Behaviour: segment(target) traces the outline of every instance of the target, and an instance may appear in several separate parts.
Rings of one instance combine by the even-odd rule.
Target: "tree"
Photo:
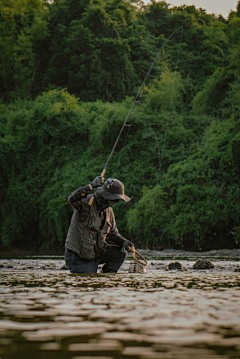
[[[119,1],[113,0],[107,2],[102,0],[80,2],[76,0],[69,1],[63,0],[59,0],[50,6],[49,23],[51,34],[49,45],[49,69],[45,77],[45,84],[51,83],[57,86],[66,87],[72,92],[78,95],[84,100],[91,100],[102,99],[110,101],[121,99],[133,89],[136,80],[134,70],[131,61],[131,47],[129,39],[134,36],[134,29],[136,22],[136,9],[130,2],[123,0]]]
[[[0,91],[2,98],[7,101],[12,100],[18,97],[22,98],[38,94],[41,90],[40,77],[41,79],[41,53],[44,40],[47,36],[47,22],[43,18],[43,13],[47,10],[44,1],[36,0],[33,1],[25,0],[8,1],[0,0],[0,27],[1,31],[0,44],[0,76],[1,80]]]
[[[236,11],[237,9],[236,13],[237,11],[237,16],[240,17],[240,1],[238,1]]]

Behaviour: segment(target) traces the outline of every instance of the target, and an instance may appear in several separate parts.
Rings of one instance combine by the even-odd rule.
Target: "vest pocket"
[[[95,258],[95,247],[96,243],[95,240],[92,239],[87,237],[82,237],[80,243],[80,257],[89,260],[91,260]]]

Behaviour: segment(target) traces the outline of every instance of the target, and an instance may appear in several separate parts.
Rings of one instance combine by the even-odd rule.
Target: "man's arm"
[[[83,187],[81,187],[70,195],[68,198],[69,203],[76,209],[79,211],[82,209],[82,199],[84,198],[91,192],[92,188],[91,184]]]
[[[86,197],[91,191],[92,189],[97,187],[100,186],[103,180],[104,179],[100,176],[99,176],[95,178],[91,184],[81,187],[70,195],[68,198],[69,203],[76,209],[79,211],[81,211],[82,207],[82,199]]]
[[[124,246],[126,250],[132,249],[133,248],[134,250],[134,244],[130,241],[125,238],[126,237],[121,236],[117,228],[116,222],[115,219],[114,213],[112,210],[112,227],[110,232],[108,236],[108,239],[113,242],[117,244],[118,246],[122,248]]]

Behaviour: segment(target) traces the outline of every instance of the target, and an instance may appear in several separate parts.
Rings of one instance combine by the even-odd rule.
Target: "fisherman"
[[[124,187],[123,183],[116,179],[107,179],[102,187],[100,187],[104,180],[102,176],[98,176],[87,186],[81,187],[70,195],[68,199],[69,203],[75,208],[67,235],[65,246],[65,259],[68,269],[73,273],[97,273],[98,265],[103,264],[102,273],[116,273],[126,258],[128,250],[134,252],[134,244],[120,235],[118,231],[112,206],[122,200],[128,203],[131,199],[124,194]],[[89,194],[95,188],[95,194]]]

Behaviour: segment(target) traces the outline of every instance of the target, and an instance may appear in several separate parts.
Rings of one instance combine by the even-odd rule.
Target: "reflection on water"
[[[19,271],[6,268],[0,272],[0,359],[12,358],[21,359],[31,358],[62,359],[98,358],[105,359],[119,358],[129,359],[174,358],[178,359],[199,358],[240,358],[240,273],[215,271],[188,272],[153,270],[143,275],[124,272],[119,274],[74,275],[56,270],[31,270]]]

